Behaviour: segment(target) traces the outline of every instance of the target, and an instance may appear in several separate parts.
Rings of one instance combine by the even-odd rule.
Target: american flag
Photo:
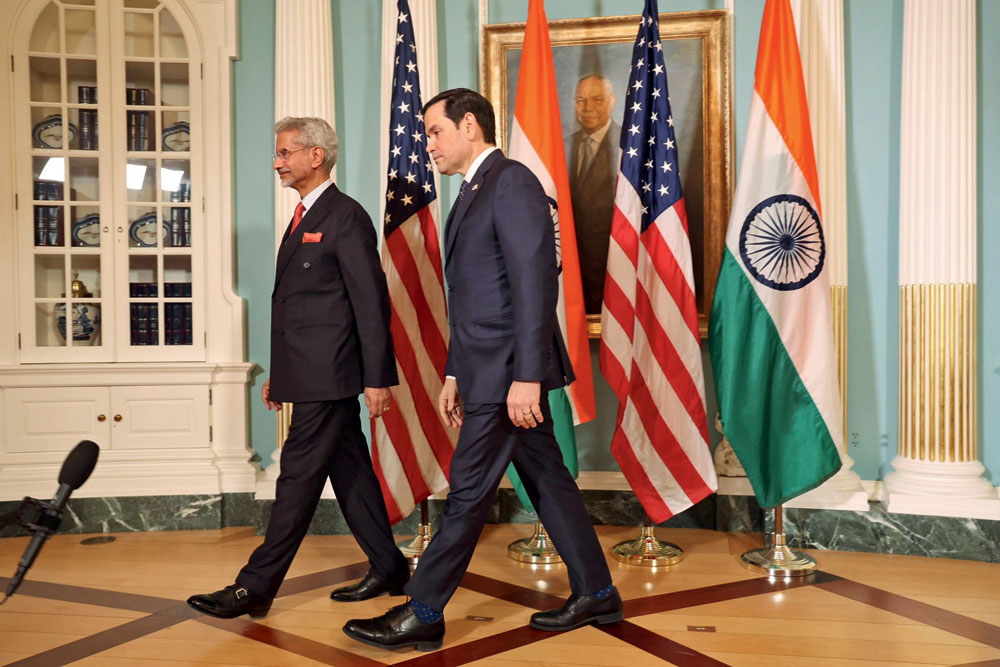
[[[391,389],[393,408],[372,422],[373,443],[372,458],[392,524],[406,517],[419,502],[449,486],[447,476],[458,433],[445,427],[435,408],[443,382],[448,340],[448,325],[438,232],[430,205],[436,198],[432,163],[426,151],[414,33],[407,0],[398,0],[389,128],[389,152],[381,263],[386,276],[392,309],[391,326],[400,383]]]
[[[715,491],[717,483],[709,447],[698,321],[687,219],[679,174],[678,155],[658,23],[657,0],[647,0],[634,46],[620,142],[621,152],[602,313],[600,367],[620,401],[611,451],[651,520],[658,523],[684,510]]]

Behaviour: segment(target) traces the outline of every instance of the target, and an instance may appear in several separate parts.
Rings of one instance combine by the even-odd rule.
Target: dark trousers
[[[512,461],[542,522],[567,566],[573,592],[581,595],[593,593],[611,584],[611,575],[577,485],[566,468],[554,434],[548,401],[543,398],[542,409],[545,421],[533,429],[518,428],[509,420],[506,404],[467,404],[457,446],[451,463],[450,488],[440,521],[439,531],[435,534],[404,591],[412,598],[436,610],[442,610],[458,586],[469,564],[500,480],[508,464]]]
[[[288,436],[279,459],[281,470],[276,485],[276,494],[264,541],[254,552],[236,579],[237,583],[260,595],[272,597],[276,594],[316,510],[325,482],[329,478],[345,520],[369,560],[373,570],[383,576],[391,576],[406,569],[406,561],[396,546],[391,532],[386,508],[361,427],[359,402],[356,397],[334,401],[295,403]]]

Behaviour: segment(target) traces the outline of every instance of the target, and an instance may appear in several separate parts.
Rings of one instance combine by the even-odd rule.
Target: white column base
[[[990,482],[982,476],[986,468],[978,461],[950,463],[919,461],[897,456],[892,463],[895,470],[886,476],[884,484],[887,506],[889,513],[918,514],[1000,520],[1000,497]]]
[[[843,466],[835,475],[818,487],[786,502],[784,507],[857,511],[862,512],[869,512],[869,497],[861,482],[860,477],[852,469],[854,461],[846,452],[841,452]]]
[[[755,496],[754,492],[748,478],[744,476],[720,476],[718,478],[718,495],[747,496]]]

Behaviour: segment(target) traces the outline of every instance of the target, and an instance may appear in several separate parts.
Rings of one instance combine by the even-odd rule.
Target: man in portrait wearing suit
[[[591,623],[614,623],[622,619],[622,604],[578,488],[565,466],[554,433],[546,393],[575,379],[557,321],[558,276],[554,227],[548,199],[535,175],[521,163],[506,158],[495,146],[495,119],[489,100],[469,89],[453,89],[436,95],[423,109],[428,151],[441,174],[462,174],[463,182],[445,229],[445,252],[449,302],[450,338],[444,385],[439,398],[439,413],[450,427],[462,426],[450,470],[450,488],[437,532],[405,589],[411,600],[374,619],[353,619],[344,626],[345,633],[362,642],[390,650],[410,645],[424,651],[440,647],[444,633],[443,610],[466,571],[502,475],[512,460],[538,514],[568,567],[573,594],[562,608],[532,615],[531,627],[544,630],[567,630]]]
[[[565,147],[568,164],[572,204],[586,313],[598,315],[601,311],[618,167],[621,127],[611,119],[615,98],[611,81],[600,74],[589,74],[578,80],[574,98],[576,117],[580,129],[567,138]]]
[[[279,410],[284,401],[295,404],[289,432],[282,450],[274,504],[264,539],[231,585],[212,594],[194,595],[187,602],[198,611],[221,618],[265,615],[308,528],[328,477],[346,522],[370,561],[370,571],[360,583],[333,591],[331,598],[340,601],[364,600],[385,593],[400,595],[409,575],[406,561],[394,543],[383,499],[361,427],[358,395],[363,392],[370,415],[377,418],[391,408],[389,387],[398,383],[390,329],[390,310],[386,282],[377,251],[375,231],[371,219],[358,203],[337,189],[329,176],[337,159],[338,139],[329,124],[318,118],[285,118],[275,125],[276,140],[273,166],[283,186],[296,189],[301,198],[279,248],[271,308],[271,375],[261,389],[265,406]]]

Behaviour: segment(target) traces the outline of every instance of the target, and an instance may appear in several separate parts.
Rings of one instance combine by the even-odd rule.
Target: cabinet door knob
[[[122,416],[119,414],[115,414],[113,418],[113,419],[115,422],[119,422],[122,420]]]
[[[103,422],[106,421],[106,415],[102,414],[97,415],[97,419],[99,422]]]

